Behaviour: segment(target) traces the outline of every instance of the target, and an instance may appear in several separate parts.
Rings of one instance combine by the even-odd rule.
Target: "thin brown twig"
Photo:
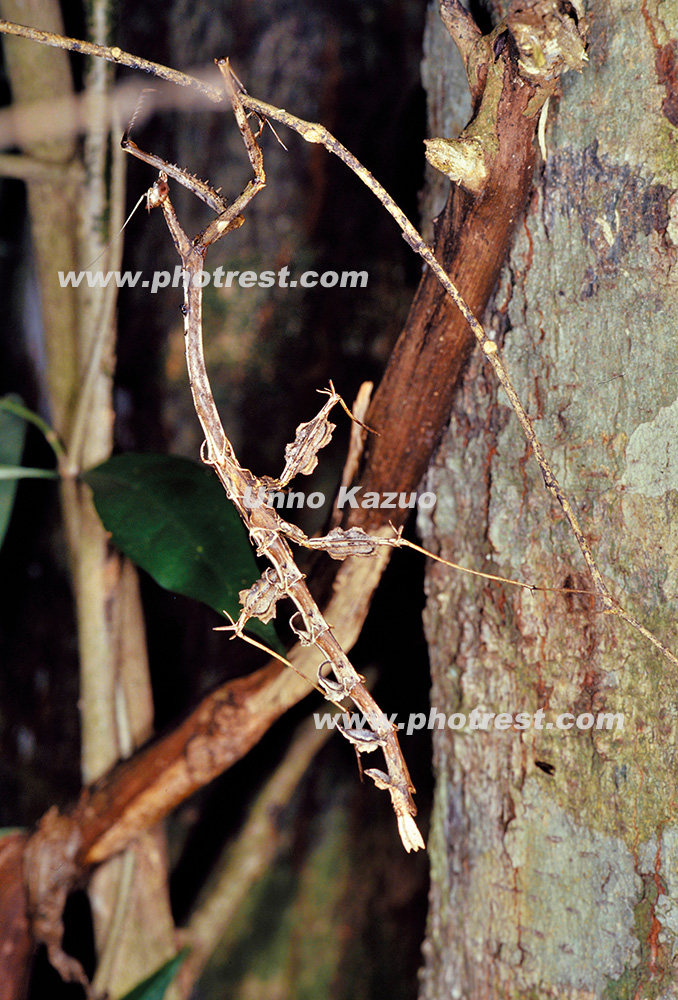
[[[81,40],[32,27],[0,19],[0,33],[21,37],[43,44],[107,60],[112,63],[147,73],[176,85],[196,89],[214,103],[224,102],[224,93],[221,87],[213,85],[189,75],[152,61],[128,53],[115,46],[106,46]]]

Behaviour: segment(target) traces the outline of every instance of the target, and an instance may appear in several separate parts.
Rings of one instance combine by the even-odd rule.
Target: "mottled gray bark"
[[[627,626],[597,612],[593,597],[534,593],[491,583],[432,565],[427,576],[426,628],[430,640],[433,678],[432,705],[441,713],[509,713],[545,711],[543,729],[436,730],[434,737],[437,792],[430,842],[432,887],[422,995],[425,1000],[529,997],[590,998],[675,997],[678,993],[678,823],[676,819],[676,669]],[[550,110],[546,161],[535,176],[534,195],[487,321],[496,330],[507,364],[563,486],[578,513],[611,590],[624,606],[676,651],[678,576],[678,284],[675,268],[678,250],[677,155],[678,2],[592,0],[590,62],[581,76],[567,75],[562,99]],[[470,567],[554,588],[591,588],[577,547],[541,480],[538,468],[487,362],[475,355],[459,392],[449,431],[429,472],[427,487],[439,496],[434,516],[420,523],[426,546]],[[595,717],[599,712],[624,714],[623,730],[556,728],[560,713]],[[433,114],[439,123],[447,112],[437,106]]]

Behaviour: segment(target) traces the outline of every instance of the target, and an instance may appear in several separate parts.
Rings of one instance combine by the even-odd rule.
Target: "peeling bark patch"
[[[594,251],[596,261],[587,268],[581,292],[582,299],[594,297],[602,285],[615,283],[623,259],[637,246],[639,238],[647,238],[653,231],[665,235],[669,222],[669,200],[672,192],[662,184],[652,184],[641,173],[639,168],[633,169],[627,164],[615,164],[605,155],[599,156],[597,142],[581,151],[563,150],[549,157],[544,176],[544,203],[547,207],[545,218],[546,227],[552,228],[558,215],[579,222],[586,245]]]
[[[591,992],[595,996],[602,995],[608,981],[622,975],[626,967],[636,965],[639,955],[639,944],[634,932],[634,908],[643,886],[635,871],[634,858],[622,840],[593,831],[577,824],[572,817],[546,796],[544,783],[535,779],[526,784],[522,805],[505,836],[505,847],[515,870],[522,956],[521,969],[528,983],[542,982]]]
[[[678,399],[667,407],[662,407],[652,421],[639,424],[631,436],[626,449],[626,467],[621,482],[629,493],[638,493],[648,497],[661,497],[670,490],[678,490],[678,440],[676,436],[676,426],[678,426]]]
[[[656,54],[655,63],[658,81],[666,90],[666,96],[662,104],[662,113],[673,126],[678,126],[678,93],[677,62],[678,42],[674,39],[659,48]]]

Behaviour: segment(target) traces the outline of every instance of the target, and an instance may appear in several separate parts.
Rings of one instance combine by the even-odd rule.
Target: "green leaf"
[[[135,987],[122,1000],[162,1000],[167,989],[179,968],[188,954],[189,949],[184,949],[163,965],[154,973]]]
[[[11,466],[18,466],[21,460],[26,433],[26,421],[15,413],[0,407],[0,465]],[[0,548],[4,540],[11,516],[16,495],[17,485],[17,479],[2,479],[0,483]],[[0,403],[6,401],[12,404],[22,405],[19,396],[12,395],[3,398]]]
[[[136,564],[148,572],[163,588],[199,600],[221,613],[225,610],[236,620],[240,612],[238,592],[251,586],[260,575],[245,527],[213,472],[198,463],[181,457],[150,454],[124,454],[112,458],[83,474],[81,478],[91,487],[97,512],[117,547]],[[251,619],[248,628],[277,650],[281,647],[272,626]]]

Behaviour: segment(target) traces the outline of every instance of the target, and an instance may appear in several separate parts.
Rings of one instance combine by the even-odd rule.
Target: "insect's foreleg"
[[[247,116],[234,83],[228,60],[218,60],[217,64],[223,76],[227,93],[254,172],[254,180],[250,181],[244,190],[227,209],[202,232],[194,241],[196,246],[206,248],[219,239],[226,233],[240,225],[239,217],[252,199],[267,184],[263,163],[263,155],[248,122]]]
[[[121,145],[124,150],[138,159],[177,181],[197,196],[218,214],[225,212],[228,208],[228,202],[208,184],[184,169],[168,162],[154,154],[143,151],[138,146],[130,137],[131,123],[121,139]]]

